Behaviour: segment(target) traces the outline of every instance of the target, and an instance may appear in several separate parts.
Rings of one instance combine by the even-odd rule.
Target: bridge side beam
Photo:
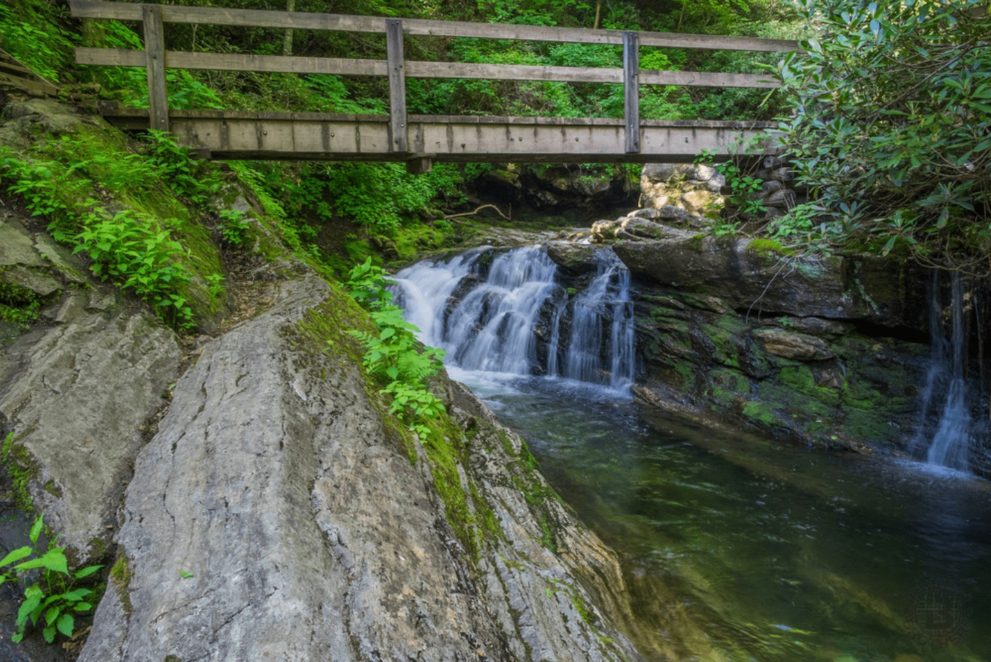
[[[408,152],[405,70],[403,47],[403,34],[402,21],[398,19],[386,19],[387,47],[387,65],[389,81],[390,105],[390,150],[397,152]]]
[[[639,79],[639,37],[637,32],[623,32],[623,61],[625,140],[625,148],[627,154],[640,153]]]

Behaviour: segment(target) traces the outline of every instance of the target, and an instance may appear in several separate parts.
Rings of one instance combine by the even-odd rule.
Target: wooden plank
[[[369,115],[345,113],[205,110],[172,110],[169,115],[173,119],[213,119],[222,121],[235,119],[262,120],[277,122],[340,122],[370,124],[387,124],[390,117],[383,115]],[[623,119],[505,116],[445,115],[422,115],[410,114],[407,123],[486,125],[507,125],[585,127],[624,127]],[[774,122],[730,120],[651,120],[641,119],[641,126],[655,128],[720,129],[746,131],[776,127]],[[148,111],[124,107],[114,102],[100,102],[100,112],[109,119],[120,118],[143,118],[147,121]]]
[[[145,54],[145,63],[147,74],[151,128],[156,130],[169,131],[167,88],[165,69],[165,53],[164,30],[161,7],[157,5],[142,5],[142,12]]]
[[[378,33],[385,33],[385,18],[332,14],[168,5],[160,5],[164,22],[289,29],[320,30]],[[465,37],[515,40],[622,45],[623,32],[618,30],[570,28],[455,21],[444,21],[403,18],[405,34],[416,36]],[[797,41],[678,33],[640,32],[640,43],[644,46],[715,50],[782,52],[800,50]],[[93,0],[71,0],[72,14],[76,17],[141,21],[141,5]]]
[[[400,152],[408,151],[405,69],[403,47],[403,36],[402,21],[398,19],[388,19],[386,23],[387,39],[387,61],[389,82],[390,134],[390,146],[393,151]]]
[[[515,80],[573,82],[600,83],[622,83],[622,70],[618,68],[592,68],[557,66],[519,65],[476,63],[432,62],[412,61],[407,64],[407,76],[413,78]]]
[[[625,148],[624,125],[486,124],[454,124],[443,121],[410,121],[410,133],[417,136],[418,147],[414,154],[396,152],[390,144],[388,123],[343,120],[331,121],[274,121],[262,119],[182,118],[176,114],[172,116],[174,134],[189,148],[207,150],[216,158],[261,158],[388,161],[405,162],[415,159],[428,159],[438,162],[502,161],[638,162],[691,160],[703,149],[711,151],[716,158],[753,153],[761,156],[778,151],[773,142],[742,149],[745,139],[761,137],[755,128],[704,128],[689,126],[642,126],[640,153],[628,153]]]
[[[624,37],[623,53],[624,101],[625,146],[626,153],[638,153],[640,149],[639,81],[639,46],[637,32],[625,32]]]
[[[386,61],[357,59],[239,54],[197,53],[167,50],[165,57],[167,67],[187,69],[347,75],[383,76],[389,72]],[[409,61],[405,66],[405,76],[410,78],[520,80],[597,83],[623,83],[623,70],[618,68],[586,68],[576,67]],[[723,88],[730,87],[774,88],[779,84],[764,74],[756,74],[668,71],[645,71],[640,72],[640,83],[650,85],[674,85]],[[145,66],[145,55],[140,51],[78,47],[75,52],[78,64],[113,66]]]
[[[639,79],[640,85],[669,85],[693,87],[732,88],[762,88],[771,89],[780,87],[780,83],[767,74],[736,73],[641,70]]]

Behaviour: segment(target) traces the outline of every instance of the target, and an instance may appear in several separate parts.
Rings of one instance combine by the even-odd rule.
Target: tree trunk
[[[287,56],[292,55],[293,45],[293,29],[286,29],[284,37],[283,48],[283,55]],[[286,0],[286,11],[290,12],[295,11],[296,0]]]
[[[596,9],[594,22],[593,29],[597,29],[600,27],[601,15],[602,6],[603,0],[597,0],[596,5]]]

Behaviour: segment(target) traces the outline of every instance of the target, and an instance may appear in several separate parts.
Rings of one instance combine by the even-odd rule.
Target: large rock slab
[[[925,330],[925,280],[906,265],[875,258],[793,257],[751,240],[682,235],[656,240],[620,240],[613,244],[613,249],[634,275],[656,284],[684,291],[717,295],[736,309],[838,319],[864,320],[891,327],[906,327]]]
[[[14,435],[5,459],[20,477],[35,507],[45,514],[47,523],[81,560],[97,559],[105,552],[119,502],[133,462],[143,442],[145,426],[165,404],[165,393],[178,374],[181,353],[174,335],[142,307],[119,303],[111,289],[88,281],[72,258],[42,234],[33,234],[11,218],[0,221],[0,236],[6,240],[0,248],[0,277],[30,290],[48,304],[34,328],[0,347],[0,431]]]
[[[539,545],[540,529],[499,454],[520,443],[499,430],[467,393],[448,397],[462,427],[473,427],[472,462],[454,468],[464,485],[476,484],[503,533],[481,543],[481,553],[475,560],[453,533],[421,446],[413,463],[344,345],[336,345],[332,353],[301,330],[320,304],[342,316],[352,303],[313,277],[279,285],[276,307],[207,344],[193,367],[176,385],[173,401],[156,434],[139,455],[127,493],[118,543],[118,562],[80,660],[97,662],[183,660],[452,660],[509,659],[602,660],[637,656],[593,606],[585,618],[576,605],[594,602],[572,574],[585,568],[590,578],[619,576],[614,557],[559,506],[549,506],[557,526],[561,557]],[[610,595],[600,578],[600,597]]]

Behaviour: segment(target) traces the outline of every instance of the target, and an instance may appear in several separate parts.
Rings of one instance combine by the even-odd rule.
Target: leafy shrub
[[[146,133],[149,149],[147,161],[170,187],[176,195],[195,205],[203,205],[219,191],[222,182],[215,166],[209,163],[193,159],[187,149],[179,145],[169,133],[152,129]]]
[[[805,53],[786,56],[777,69],[794,114],[778,126],[800,182],[810,187],[820,222],[819,236],[835,245],[858,247],[884,253],[900,247],[925,263],[984,272],[991,270],[987,257],[991,250],[991,43],[991,17],[984,3],[971,0],[944,3],[886,0],[805,0],[802,5],[817,34],[805,44]]]
[[[59,81],[60,74],[67,69],[66,65],[72,52],[75,36],[61,29],[59,25],[64,10],[55,3],[35,0],[22,0],[18,2],[0,4],[0,32],[3,48],[20,61],[44,78],[50,81]]]
[[[58,633],[70,638],[74,633],[76,615],[92,613],[94,605],[90,597],[94,592],[92,588],[76,587],[78,582],[92,576],[101,569],[102,565],[91,565],[73,572],[69,570],[64,548],[55,546],[42,550],[39,540],[43,527],[43,518],[39,516],[35,521],[29,533],[30,545],[19,547],[9,552],[0,562],[0,585],[17,581],[24,586],[24,598],[17,612],[15,631],[11,638],[15,642],[22,641],[29,627],[41,626],[43,639],[48,643],[53,643]]]
[[[250,220],[242,211],[234,209],[226,209],[219,212],[220,222],[219,228],[223,241],[233,246],[240,246],[243,244],[251,226]]]
[[[348,286],[350,295],[360,304],[367,309],[378,330],[377,334],[353,330],[349,333],[365,346],[363,364],[369,375],[386,384],[380,392],[391,396],[390,412],[404,422],[423,440],[431,433],[426,421],[444,414],[444,404],[426,388],[426,380],[442,368],[443,351],[435,348],[423,348],[414,336],[418,329],[404,319],[402,310],[391,303],[384,270],[372,264],[370,258],[351,270]]]
[[[148,218],[129,210],[122,211],[111,217],[100,208],[87,216],[84,230],[77,235],[74,253],[84,252],[92,261],[91,272],[102,279],[115,281],[149,302],[164,319],[184,329],[193,325],[192,309],[177,289],[190,281],[190,273],[179,263],[184,251],[167,230],[157,230]]]
[[[83,174],[88,167],[109,168],[116,174],[117,169],[101,157],[87,160],[71,150],[58,152],[69,144],[75,148],[83,142],[70,143],[63,140],[55,148],[56,153],[76,160],[72,166],[54,160],[23,158],[8,150],[0,149],[0,186],[21,197],[30,213],[48,219],[48,229],[57,241],[71,245],[76,253],[85,253],[92,261],[90,269],[99,278],[116,282],[148,302],[164,320],[184,329],[193,325],[192,311],[181,291],[192,277],[182,263],[185,252],[166,227],[177,224],[174,220],[159,220],[141,212],[126,210],[111,215],[94,196],[98,193],[95,184]],[[125,175],[118,174],[111,177],[117,186],[126,183]],[[143,165],[145,173],[158,171],[162,164]]]

